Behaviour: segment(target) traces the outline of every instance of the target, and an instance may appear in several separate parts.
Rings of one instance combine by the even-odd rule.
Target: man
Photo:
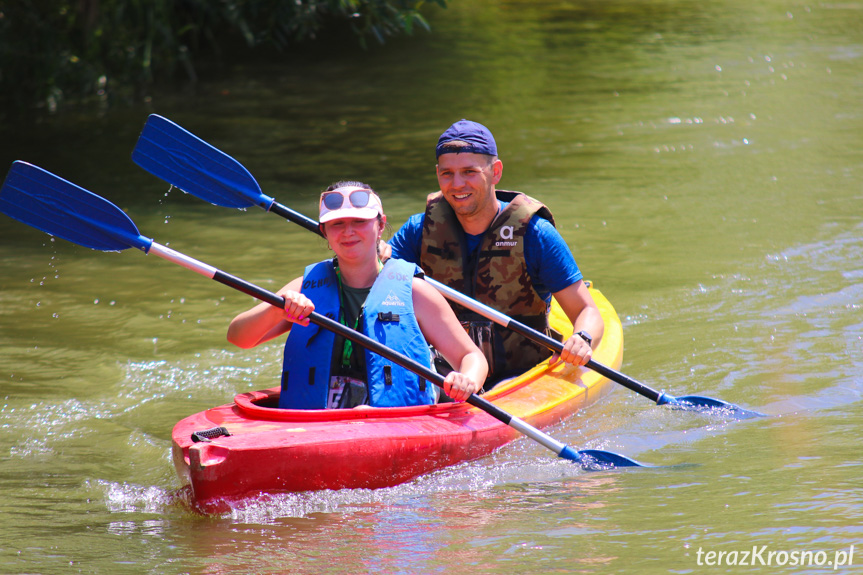
[[[484,126],[468,119],[453,123],[440,137],[436,149],[439,192],[429,195],[425,213],[412,216],[390,241],[392,256],[418,264],[431,277],[544,333],[549,333],[548,312],[552,294],[574,326],[574,334],[564,344],[561,359],[575,365],[584,365],[603,335],[604,323],[570,250],[556,229],[550,211],[539,202],[521,193],[496,190],[503,168],[492,133]],[[478,346],[490,355],[487,389],[503,378],[523,372],[552,354],[548,349],[454,304],[458,317],[468,329]]]

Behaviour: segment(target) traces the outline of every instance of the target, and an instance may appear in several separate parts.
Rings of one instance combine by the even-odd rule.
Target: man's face
[[[495,216],[498,206],[494,192],[495,186],[499,181],[502,174],[502,164],[499,159],[489,164],[488,156],[472,153],[447,153],[438,157],[437,176],[440,188],[446,200],[460,218],[465,217]]]

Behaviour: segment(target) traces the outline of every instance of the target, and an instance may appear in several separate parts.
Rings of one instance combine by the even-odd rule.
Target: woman
[[[313,311],[332,317],[427,366],[431,366],[429,343],[456,369],[445,377],[443,391],[455,401],[463,401],[480,390],[489,368],[484,356],[469,338],[444,298],[426,282],[416,277],[421,270],[413,264],[394,259],[381,263],[378,250],[386,220],[380,199],[369,186],[360,182],[338,182],[321,194],[319,220],[322,232],[337,257],[307,267],[303,276],[292,281],[277,292],[285,298],[285,310],[262,303],[234,318],[228,330],[228,341],[242,348],[251,348],[287,332],[280,404],[282,408],[307,409],[350,407],[367,404],[376,407],[433,404],[437,396],[434,386],[413,373],[326,330],[309,324],[308,316]]]

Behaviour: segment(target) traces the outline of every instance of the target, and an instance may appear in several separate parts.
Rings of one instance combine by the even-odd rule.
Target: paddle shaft
[[[285,299],[281,296],[153,241],[147,252],[172,262],[281,309],[285,308]],[[443,389],[444,377],[429,368],[386,346],[338,322],[316,312],[312,312],[309,317],[310,322],[322,327],[366,348],[430,381]],[[530,437],[558,455],[568,449],[566,445],[530,425],[475,394],[471,394],[465,402],[482,410],[503,423]]]
[[[275,213],[316,233],[321,234],[319,223],[284,206],[262,192],[259,184],[241,163],[174,123],[153,113],[148,119],[132,154],[133,160],[143,168],[185,191],[218,206],[234,208],[243,208],[254,205]],[[682,409],[719,408],[730,410],[742,416],[761,415],[717,399],[699,396],[686,396],[678,398],[652,389],[632,378],[590,359],[584,366],[660,405],[669,405]],[[505,315],[430,278],[425,279],[449,299],[555,352],[563,351],[562,344],[544,334],[514,320]]]
[[[66,240],[100,251],[120,251],[133,247],[160,257],[283,309],[285,304],[284,298],[167,247],[141,235],[134,223],[123,211],[110,202],[45,170],[18,160],[13,165],[0,191],[0,211],[19,221]],[[495,418],[553,451],[560,457],[581,463],[585,468],[632,467],[644,467],[640,463],[620,454],[599,450],[575,450],[475,395],[468,397],[468,403],[486,412]],[[373,351],[440,386],[445,382],[440,375],[379,343],[324,316],[313,314],[311,321]]]
[[[562,343],[514,319],[427,276],[423,276],[425,280],[448,299],[492,321],[558,353],[564,351]],[[591,359],[584,366],[615,382],[657,403],[665,395],[624,374]],[[318,222],[274,200],[269,207],[263,206],[266,210],[274,213],[313,232],[323,236]]]
[[[133,160],[145,169],[187,192],[220,206],[235,208],[256,205],[319,235],[323,235],[318,222],[282,204],[263,193],[252,175],[236,160],[166,118],[153,114],[148,119],[132,154]],[[561,343],[429,277],[424,279],[448,299],[558,353],[564,349]],[[591,360],[585,365],[606,377],[654,401],[658,401],[664,395],[606,366]]]

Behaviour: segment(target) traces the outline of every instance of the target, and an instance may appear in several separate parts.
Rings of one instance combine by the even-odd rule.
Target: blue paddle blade
[[[709,397],[693,395],[687,396],[675,397],[663,394],[657,404],[660,405],[668,405],[674,409],[689,410],[696,410],[718,415],[725,414],[740,419],[745,419],[757,417],[765,417],[766,415],[762,413],[742,408],[734,404],[718,399]]]
[[[579,463],[588,470],[606,470],[621,467],[650,467],[623,455],[608,451],[588,449],[577,451],[567,445],[559,454],[559,457],[571,460]]]
[[[0,211],[19,221],[52,235],[95,250],[108,251],[121,251],[133,246],[147,252],[153,240],[142,237],[132,220],[119,208],[110,202],[39,167],[17,160],[12,166],[0,191]]]
[[[154,114],[148,118],[131,157],[139,166],[185,192],[196,196],[218,206],[233,208],[242,208],[258,205],[268,211],[274,200],[263,194],[259,185],[249,171],[236,160],[167,119]]]

